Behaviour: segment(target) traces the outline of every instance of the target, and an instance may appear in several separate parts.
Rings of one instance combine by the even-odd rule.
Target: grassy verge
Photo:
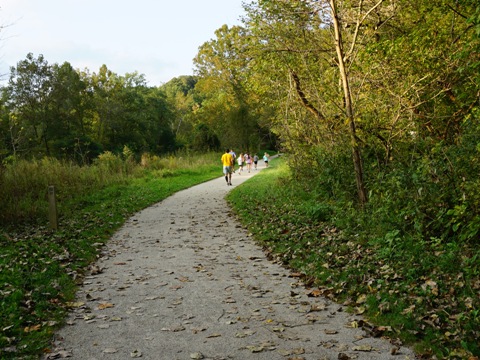
[[[198,165],[186,166],[172,160],[171,166],[158,170],[149,170],[136,177],[127,176],[106,186],[91,188],[86,184],[81,186],[76,183],[78,195],[74,196],[70,194],[59,203],[59,231],[52,231],[41,221],[21,227],[4,227],[0,233],[0,359],[35,359],[48,352],[53,332],[63,323],[70,302],[74,300],[76,288],[89,264],[96,259],[102,246],[117,229],[134,213],[180,190],[222,175],[217,156],[213,156],[211,161]]]
[[[412,346],[424,358],[479,359],[480,313],[478,308],[480,280],[479,250],[466,246],[430,249],[420,242],[414,244],[407,239],[399,239],[392,235],[392,248],[379,247],[376,241],[349,235],[337,224],[343,224],[340,211],[335,208],[336,204],[323,202],[310,183],[309,191],[304,190],[301,183],[292,180],[289,170],[282,160],[274,160],[273,165],[230,193],[227,198],[242,221],[269,256],[302,275],[308,292],[313,296],[323,295],[347,305],[352,312],[366,316],[367,322],[363,323],[365,330],[375,336],[386,336],[400,340]]]

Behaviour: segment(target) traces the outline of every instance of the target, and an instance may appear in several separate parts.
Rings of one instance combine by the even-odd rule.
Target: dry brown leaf
[[[214,338],[221,337],[222,335],[218,333],[213,333],[215,334],[208,335],[207,338]]]
[[[114,307],[114,304],[106,302],[102,302],[104,303],[100,303],[97,308],[99,310],[103,310],[105,309]]]
[[[25,333],[27,333],[35,331],[39,331],[41,329],[41,325],[39,323],[38,325],[34,325],[29,327],[25,327],[24,330]]]
[[[258,353],[264,351],[264,347],[262,346],[247,346],[245,347],[253,353]]]
[[[130,353],[130,357],[133,358],[138,358],[142,357],[143,354],[138,350],[136,350],[138,349],[134,350]]]
[[[317,290],[312,290],[308,292],[307,291],[307,296],[312,297],[319,297],[321,296],[323,292],[319,289],[315,289]]]

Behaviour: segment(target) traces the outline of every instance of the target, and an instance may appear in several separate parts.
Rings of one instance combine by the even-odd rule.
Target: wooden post
[[[49,217],[50,225],[51,229],[57,230],[58,228],[58,224],[57,209],[56,204],[55,187],[53,186],[49,186],[48,189],[49,212]]]

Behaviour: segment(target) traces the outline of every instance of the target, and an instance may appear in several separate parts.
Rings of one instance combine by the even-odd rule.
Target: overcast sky
[[[241,0],[44,0],[0,0],[0,24],[4,27],[0,33],[0,73],[4,82],[8,77],[9,68],[25,58],[28,53],[33,53],[35,58],[41,53],[49,64],[68,62],[75,68],[80,69],[88,68],[92,72],[97,72],[101,65],[105,64],[112,71],[120,75],[137,71],[145,76],[150,86],[160,85],[177,76],[193,74],[193,59],[203,43],[215,37],[214,32],[224,24],[231,26],[240,24],[240,17],[244,14]]]

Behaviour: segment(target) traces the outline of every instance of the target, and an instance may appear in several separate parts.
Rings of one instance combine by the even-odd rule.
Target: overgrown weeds
[[[275,166],[263,172],[229,194],[228,199],[242,220],[270,256],[303,275],[308,288],[349,306],[352,312],[365,315],[373,325],[368,328],[375,336],[386,335],[401,339],[415,347],[418,353],[427,358],[467,358],[480,355],[478,340],[480,336],[479,296],[480,288],[480,250],[475,242],[440,238],[423,238],[414,230],[415,221],[403,226],[398,226],[400,219],[409,215],[404,206],[388,216],[385,205],[380,202],[362,212],[355,209],[351,202],[343,201],[348,197],[333,197],[311,178],[302,178],[292,172],[283,161],[276,160]]]

